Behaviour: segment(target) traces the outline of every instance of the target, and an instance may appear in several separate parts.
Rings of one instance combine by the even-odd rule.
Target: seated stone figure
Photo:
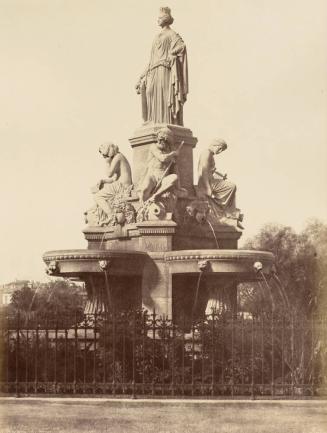
[[[105,160],[107,171],[107,177],[101,179],[92,190],[96,207],[86,212],[87,222],[91,225],[113,225],[122,222],[121,219],[126,219],[126,212],[133,212],[134,207],[125,201],[130,195],[132,187],[132,178],[130,164],[124,155],[119,152],[119,147],[110,142],[102,144],[99,148],[99,152]]]
[[[197,194],[199,198],[208,200],[213,214],[220,222],[235,225],[240,228],[243,228],[240,223],[243,217],[236,205],[235,194],[236,196],[236,185],[230,181],[226,180],[227,176],[220,173],[216,170],[214,155],[217,155],[227,149],[227,145],[225,141],[221,139],[214,139],[208,147],[200,155],[198,167],[198,181]]]
[[[156,198],[176,185],[178,180],[178,177],[176,173],[175,164],[179,150],[173,150],[174,140],[174,136],[171,130],[167,127],[163,127],[157,134],[157,143],[152,144],[149,149],[147,167],[142,179],[140,180],[138,188],[139,196],[142,203],[148,200],[155,201]]]
[[[174,133],[167,127],[162,127],[157,134],[157,142],[152,144],[149,148],[146,169],[138,185],[138,193],[141,205],[138,211],[137,221],[142,221],[156,219],[171,219],[176,204],[177,194],[186,193],[183,189],[179,187],[178,168],[176,162],[182,143],[177,150],[174,150]]]

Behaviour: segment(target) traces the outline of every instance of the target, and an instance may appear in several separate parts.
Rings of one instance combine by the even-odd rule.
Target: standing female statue
[[[141,94],[142,98],[142,111],[144,122],[176,124],[183,126],[183,104],[185,103],[188,91],[188,76],[186,47],[182,39],[170,26],[173,22],[170,9],[167,6],[160,9],[158,23],[162,30],[155,38],[152,47],[149,64],[140,78],[136,87],[137,93]]]

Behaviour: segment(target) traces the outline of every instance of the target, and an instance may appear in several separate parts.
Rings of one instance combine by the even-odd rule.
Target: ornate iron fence
[[[269,398],[322,396],[327,394],[326,384],[327,368],[326,319],[320,318],[306,319],[265,314],[255,317],[245,313],[234,315],[227,312],[208,315],[191,323],[180,317],[177,325],[167,318],[140,311],[126,313],[99,315],[77,315],[73,317],[12,317],[2,318],[1,361],[1,392],[21,394],[44,393],[92,394],[146,396],[173,396],[234,397],[241,396]]]

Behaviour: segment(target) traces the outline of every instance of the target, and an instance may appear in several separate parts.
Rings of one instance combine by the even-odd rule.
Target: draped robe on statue
[[[144,84],[145,88],[146,104],[146,112],[144,120],[156,123],[165,123],[183,125],[183,105],[186,100],[188,89],[188,81],[187,60],[186,47],[181,37],[174,30],[170,29],[157,34],[152,46],[150,61],[146,71]]]
[[[209,200],[209,205],[212,212],[219,220],[222,212],[228,218],[239,220],[240,214],[240,210],[236,206],[236,185],[230,181],[222,179],[216,176],[216,169],[214,155],[209,149],[205,149],[200,155],[198,167],[198,186],[197,190],[198,196],[202,198],[205,197]]]

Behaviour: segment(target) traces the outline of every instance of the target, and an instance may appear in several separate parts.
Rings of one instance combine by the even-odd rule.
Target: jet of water
[[[102,247],[105,236],[107,234],[108,230],[106,230],[103,234],[101,240],[99,249],[103,248]]]
[[[218,240],[217,238],[213,227],[209,220],[206,219],[206,221],[208,224],[213,234],[216,244],[216,248],[218,249],[220,248],[219,245]]]
[[[108,300],[109,308],[109,309],[112,308],[112,309],[114,308],[112,296],[111,289],[109,283],[108,271],[106,270],[104,270],[105,280],[105,286]]]
[[[284,286],[278,276],[276,272],[273,272],[273,273],[272,277],[278,288],[284,303],[286,305],[289,310],[290,307],[290,303],[285,289]]]
[[[203,272],[204,271],[200,271],[199,276],[197,282],[196,291],[193,305],[192,310],[192,319],[193,321],[196,305],[197,305],[199,292],[200,284]]]
[[[274,312],[275,308],[275,304],[272,292],[272,290],[262,270],[259,270],[259,272],[262,278],[265,283],[266,288],[268,289],[268,293],[269,293],[272,305],[272,309]]]

